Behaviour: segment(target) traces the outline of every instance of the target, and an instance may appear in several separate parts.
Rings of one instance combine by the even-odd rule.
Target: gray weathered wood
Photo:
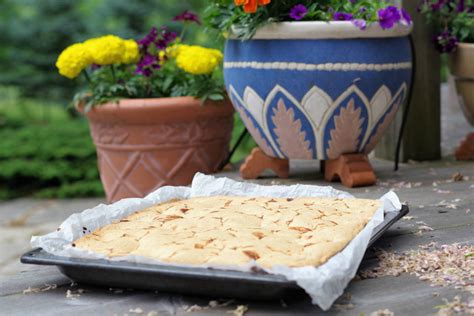
[[[146,314],[151,311],[156,311],[161,315],[225,315],[239,304],[248,305],[249,311],[248,315],[355,315],[363,313],[367,315],[376,310],[388,308],[397,315],[429,315],[435,312],[435,306],[443,304],[442,298],[452,299],[456,295],[468,297],[467,293],[447,288],[434,288],[410,275],[403,275],[399,277],[387,277],[364,280],[354,280],[346,290],[346,294],[351,296],[350,303],[354,305],[353,309],[340,311],[337,305],[330,312],[324,313],[312,304],[306,296],[298,296],[284,300],[286,307],[282,306],[281,302],[261,302],[239,301],[227,307],[217,308],[191,313],[186,312],[186,307],[194,305],[206,306],[210,299],[141,291],[126,291],[117,294],[109,290],[87,286],[71,287],[66,283],[53,290],[34,294],[12,293],[7,296],[0,296],[0,303],[3,315],[76,315],[133,314],[129,311],[139,308]],[[78,298],[66,298],[67,289],[75,293],[79,289],[85,290]],[[348,304],[348,299],[342,298],[335,304]],[[40,273],[43,268],[39,268],[36,273]],[[437,292],[439,296],[432,296]]]
[[[435,50],[432,41],[433,32],[431,28],[425,24],[423,17],[416,10],[419,1],[409,0],[411,1],[404,1],[404,6],[413,17],[415,27],[413,34],[417,58],[416,59],[416,74],[412,100],[409,111],[409,115],[402,144],[401,157],[401,161],[415,160],[420,161],[441,159],[441,126],[440,65],[440,56]],[[398,134],[402,119],[403,113],[406,109],[402,109],[399,113],[395,122],[378,145],[375,152],[377,157],[393,160],[395,156],[395,151]]]
[[[337,305],[326,313],[313,306],[307,296],[299,295],[285,300],[286,308],[279,302],[262,302],[240,301],[227,307],[209,309],[190,313],[186,312],[186,306],[197,305],[206,306],[211,298],[204,298],[143,291],[126,291],[115,293],[106,288],[101,288],[80,284],[71,288],[70,281],[54,268],[48,267],[32,267],[32,269],[13,277],[0,278],[0,315],[125,315],[135,315],[129,310],[141,309],[145,315],[151,311],[155,311],[162,315],[227,315],[238,304],[249,305],[249,311],[246,315],[358,315],[362,313],[369,315],[374,311],[387,308],[397,315],[429,315],[437,313],[435,307],[443,304],[443,297],[452,300],[457,294],[467,300],[468,293],[448,287],[433,287],[414,276],[405,274],[398,277],[381,277],[376,279],[354,280],[346,290],[346,295],[350,293],[351,299],[343,297],[338,300],[337,304],[354,304],[353,309],[339,310]],[[412,219],[399,221],[373,246],[384,250],[406,251],[434,241],[441,244],[463,243],[474,245],[474,167],[473,163],[443,162],[435,162],[415,164],[404,164],[400,172],[396,173],[391,171],[391,163],[375,160],[374,165],[379,177],[379,185],[369,188],[346,189],[335,183],[335,187],[349,191],[358,197],[376,198],[394,188],[402,200],[410,202]],[[254,181],[263,184],[292,184],[297,183],[327,185],[320,177],[317,162],[292,162],[290,179],[283,180],[268,178]],[[373,248],[368,251],[360,269],[372,268],[378,264]],[[48,212],[54,212],[51,221],[57,221],[60,210],[59,206],[50,211],[45,209],[41,220],[32,218],[32,224],[47,224]],[[27,287],[40,288],[46,284],[58,284],[57,289],[31,294],[22,294]],[[420,225],[419,220],[434,229],[419,236],[416,233]],[[66,298],[67,290],[77,291],[79,289],[86,290],[78,298]],[[454,182],[451,178],[455,172],[460,172],[466,177],[466,181]],[[218,175],[239,179],[238,173],[233,171]],[[455,205],[455,209],[439,205],[443,201]],[[25,208],[31,207],[32,202],[23,201]],[[16,209],[20,204],[13,203]],[[20,215],[25,212],[18,209]]]

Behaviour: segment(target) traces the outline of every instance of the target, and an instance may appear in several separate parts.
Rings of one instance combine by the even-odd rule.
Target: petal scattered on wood
[[[474,253],[474,246],[455,244],[438,246],[434,243],[429,243],[431,244],[419,246],[419,249],[406,252],[399,254],[392,252],[381,251],[378,255],[379,262],[379,266],[373,269],[364,271],[360,273],[360,278],[374,278],[382,276],[398,276],[403,273],[409,273],[417,276],[420,280],[427,281],[436,286],[450,286],[474,294],[474,285],[472,271],[474,271],[474,258],[468,255]]]
[[[133,309],[129,309],[129,312],[135,314],[144,314],[144,311],[140,308],[135,308]]]
[[[28,287],[25,291],[24,289],[23,294],[29,294],[34,293],[45,292],[51,290],[53,290],[57,288],[57,284],[46,284],[42,287],[40,288],[36,288]]]
[[[243,316],[248,310],[248,306],[244,305],[239,305],[235,310],[229,311],[226,313],[230,313],[234,315],[235,316]]]
[[[374,312],[371,313],[370,316],[394,316],[394,313],[388,309],[384,309],[382,310],[378,310]]]
[[[67,290],[66,294],[66,298],[71,299],[77,298],[81,296],[81,295],[84,291],[83,289],[79,289],[76,291]]]
[[[470,298],[468,302],[463,302],[460,296],[455,296],[452,302],[447,300],[448,299],[443,299],[446,304],[435,307],[439,309],[438,315],[442,316],[463,315],[474,315],[474,297]]]

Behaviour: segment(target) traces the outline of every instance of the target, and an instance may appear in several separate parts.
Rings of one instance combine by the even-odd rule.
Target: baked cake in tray
[[[262,266],[267,268],[277,265],[295,267],[320,265],[339,252],[358,234],[373,216],[381,203],[377,200],[320,198],[261,198],[222,196],[213,196],[171,201],[139,211],[115,223],[103,227],[75,241],[74,246],[113,257],[136,255],[156,259],[163,262],[182,264],[242,265],[253,259]]]

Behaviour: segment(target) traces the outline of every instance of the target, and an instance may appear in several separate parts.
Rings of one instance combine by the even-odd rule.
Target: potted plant
[[[326,162],[326,179],[331,180],[341,177],[344,184],[351,186],[373,184],[376,180],[366,156],[374,147],[392,121],[405,99],[410,86],[412,71],[412,54],[408,36],[412,29],[411,20],[407,12],[391,5],[386,1],[345,1],[331,0],[321,1],[299,0],[274,1],[268,0],[215,0],[208,11],[207,22],[218,30],[225,30],[227,37],[224,62],[224,72],[226,88],[234,106],[260,148],[252,153],[241,170],[244,177],[255,177],[264,167],[274,168],[282,177],[287,175],[288,159],[316,159]]]
[[[72,45],[64,50],[59,57],[56,64],[61,75],[74,79],[82,73],[87,80],[87,88],[75,96],[74,103],[78,109],[86,115],[90,123],[92,137],[96,146],[101,177],[109,203],[127,197],[142,197],[163,185],[188,185],[196,172],[214,173],[227,155],[233,124],[233,108],[225,96],[225,90],[219,76],[222,53],[218,50],[183,44],[183,35],[179,36],[164,26],[160,30],[153,28],[149,34],[139,41],[127,40],[111,35],[96,38]],[[200,23],[196,14],[185,12],[174,19],[186,23]]]
[[[444,54],[449,54],[449,68],[454,80],[456,89],[459,96],[459,102],[468,121],[474,126],[474,15],[474,1],[470,0],[452,0],[446,1],[428,0],[422,2],[419,8],[420,12],[426,16],[428,22],[432,24],[436,29],[437,34],[433,39],[437,49]],[[456,152],[456,158],[459,160],[474,160],[474,133],[471,133],[461,145]]]

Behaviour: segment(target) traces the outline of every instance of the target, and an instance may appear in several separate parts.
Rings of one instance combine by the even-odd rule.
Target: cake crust
[[[134,213],[119,221],[103,227],[75,241],[75,246],[81,249],[103,254],[109,257],[119,257],[129,255],[137,255],[169,263],[199,265],[206,264],[235,266],[242,265],[254,260],[260,265],[267,268],[278,265],[293,267],[310,266],[319,266],[343,249],[366,225],[380,206],[379,200],[319,198],[275,198],[253,197],[214,196],[167,202]]]

